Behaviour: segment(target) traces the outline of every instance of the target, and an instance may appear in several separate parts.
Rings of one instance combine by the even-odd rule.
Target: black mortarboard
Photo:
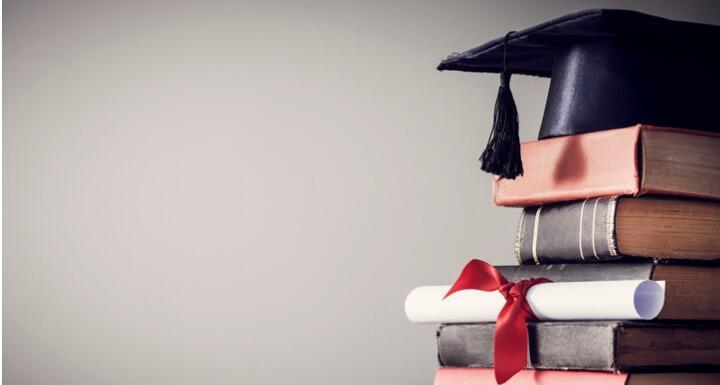
[[[552,78],[538,139],[623,127],[639,123],[720,132],[720,75],[720,26],[669,20],[632,11],[596,9],[573,13],[518,32],[514,32],[462,53],[452,55],[439,64],[438,70],[501,73],[501,84],[496,103],[493,128],[488,145],[481,158],[484,170],[508,178],[514,178],[523,173],[519,146],[517,113],[509,85],[511,73]]]

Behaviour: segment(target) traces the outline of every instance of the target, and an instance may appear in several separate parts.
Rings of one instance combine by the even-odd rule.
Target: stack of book
[[[514,249],[520,265],[495,267],[510,281],[515,282],[533,277],[544,277],[554,282],[657,281],[663,288],[664,299],[649,320],[645,317],[589,320],[581,314],[573,318],[573,309],[564,309],[569,317],[546,316],[528,290],[528,302],[541,321],[528,323],[527,367],[512,377],[506,384],[720,384],[720,266],[716,264],[720,256],[720,135],[707,132],[640,125],[629,127],[546,139],[521,144],[524,176],[515,179],[497,178],[494,183],[494,204],[522,208]],[[460,297],[452,309],[440,298],[421,298],[413,290],[406,302],[406,313],[413,322],[441,322],[437,335],[439,367],[435,379],[435,385],[495,384],[493,354],[494,322],[475,322],[473,306],[484,306],[485,302]],[[593,295],[581,306],[596,307],[599,313],[614,306],[625,306],[625,299],[610,291]],[[643,313],[643,291],[637,289],[629,298],[638,313]]]

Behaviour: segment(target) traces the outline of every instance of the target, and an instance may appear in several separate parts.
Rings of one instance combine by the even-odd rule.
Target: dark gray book
[[[624,322],[614,321],[596,322],[541,322],[528,324],[529,337],[528,368],[541,369],[619,371],[686,369],[720,369],[720,324]],[[441,366],[493,368],[493,351],[494,323],[464,324],[442,325],[437,331],[438,355]]]
[[[653,273],[656,268],[662,268],[667,265],[657,265],[652,261],[642,261],[638,262],[574,264],[576,263],[562,264],[524,265],[502,266],[495,266],[508,280],[515,282],[533,277],[543,277],[558,282],[572,282],[595,281],[618,280],[640,280],[653,279]]]
[[[647,196],[638,198],[617,197],[588,199],[583,201],[567,202],[524,208],[519,222],[514,252],[521,264],[572,263],[587,263],[616,260],[626,257],[674,259],[706,261],[720,259],[720,238],[717,233],[720,223],[720,202],[672,197]]]

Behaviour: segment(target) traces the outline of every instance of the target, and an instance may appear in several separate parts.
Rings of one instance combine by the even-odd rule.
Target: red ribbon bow
[[[470,289],[485,291],[499,291],[507,301],[499,313],[496,322],[494,342],[494,371],[497,384],[502,384],[524,368],[527,362],[528,340],[527,321],[538,320],[526,300],[526,294],[530,287],[539,284],[553,282],[545,278],[532,278],[514,283],[509,281],[497,270],[491,265],[481,260],[473,259],[465,267],[456,281],[449,290],[443,299],[458,291]]]

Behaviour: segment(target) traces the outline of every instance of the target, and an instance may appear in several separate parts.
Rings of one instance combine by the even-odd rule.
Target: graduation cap
[[[488,144],[480,159],[484,170],[512,180],[523,173],[518,132],[518,114],[509,85],[511,73],[552,78],[538,139],[630,126],[639,123],[719,132],[720,128],[720,51],[720,26],[674,21],[629,10],[592,9],[567,15],[518,32],[514,32],[459,54],[453,54],[439,64],[438,70],[501,73],[501,83],[495,107],[493,127]]]

